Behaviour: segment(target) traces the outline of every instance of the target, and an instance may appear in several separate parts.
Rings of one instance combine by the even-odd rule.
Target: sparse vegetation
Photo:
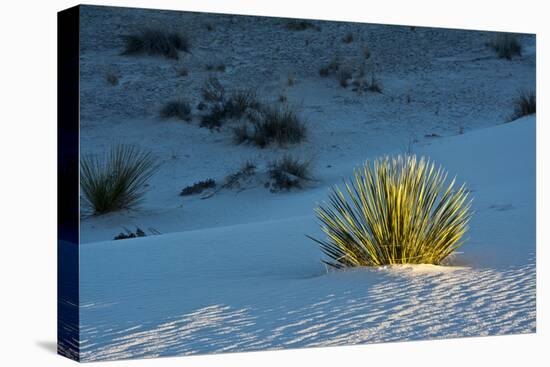
[[[221,95],[222,100],[211,102],[209,112],[202,116],[201,126],[209,128],[218,128],[222,125],[224,120],[230,118],[241,118],[245,113],[251,109],[259,109],[260,105],[255,91],[251,89],[242,89],[232,93],[230,97],[226,100],[223,92]]]
[[[351,83],[353,87],[352,90],[360,94],[368,90],[368,84],[366,80],[365,79],[365,65],[363,62],[360,66],[357,74]]]
[[[360,64],[358,69],[357,76],[359,78],[363,78],[365,76],[366,70],[366,66],[364,62]]]
[[[256,170],[256,165],[251,161],[246,161],[238,171],[234,173],[227,176],[224,181],[222,188],[231,189],[236,188],[240,188],[243,182],[247,180],[255,174]]]
[[[296,31],[303,31],[309,29],[318,29],[312,22],[305,20],[291,19],[286,22],[285,28],[289,30]]]
[[[351,68],[347,66],[346,66],[339,68],[339,69],[337,73],[337,78],[341,87],[346,88],[349,84],[349,80],[352,78],[353,74]]]
[[[178,71],[178,75],[182,77],[184,77],[188,76],[189,72],[187,67],[185,66],[181,66]]]
[[[342,42],[348,44],[353,42],[354,38],[353,33],[349,32],[342,38]]]
[[[207,180],[197,182],[182,189],[180,193],[180,196],[185,196],[202,193],[203,191],[207,189],[213,188],[217,185],[216,184],[215,180],[211,179],[207,179]]]
[[[289,155],[285,155],[280,159],[270,162],[268,170],[269,176],[271,180],[270,184],[271,188],[271,191],[278,191],[289,190],[293,188],[302,188],[303,182],[306,181],[311,180],[311,161],[304,161],[294,158]]]
[[[207,113],[202,115],[201,119],[200,126],[211,129],[216,129],[220,128],[222,124],[224,119],[226,118],[226,114],[223,102],[216,102],[211,104]]]
[[[368,84],[364,78],[362,77],[356,77],[352,82],[353,89],[351,89],[359,94],[363,94],[368,88]]]
[[[335,60],[325,67],[321,68],[319,71],[320,76],[326,77],[334,73],[341,87],[346,88],[351,84],[354,87],[351,89],[359,94],[361,94],[367,91],[378,93],[382,93],[382,83],[372,74],[370,81],[366,79],[365,75],[366,73],[366,67],[365,62],[362,63],[355,69],[348,65],[341,66],[337,60]]]
[[[296,82],[294,74],[290,73],[289,73],[287,77],[287,85],[290,86],[294,86],[294,85]]]
[[[190,103],[185,100],[181,99],[177,99],[168,102],[161,110],[160,113],[161,117],[166,119],[169,118],[175,118],[186,121],[191,121],[191,107]]]
[[[114,72],[111,71],[106,73],[106,80],[110,85],[115,86],[119,84],[119,76]]]
[[[208,63],[205,67],[207,71],[212,71],[225,72],[226,68],[226,66],[224,63],[212,64]]]
[[[522,48],[517,36],[512,33],[498,33],[493,41],[488,44],[496,53],[499,58],[503,58],[511,60],[513,56],[521,56],[522,52]]]
[[[81,158],[80,167],[80,183],[84,201],[94,215],[104,214],[122,209],[131,209],[137,207],[141,201],[145,192],[145,188],[148,181],[158,168],[156,161],[150,152],[144,151],[132,145],[119,144],[114,146],[102,156],[92,155],[85,155]]]
[[[116,236],[112,239],[115,240],[121,240],[133,238],[143,237],[147,236],[145,232],[138,227],[137,227],[134,233],[133,231],[132,231],[126,228],[124,228],[125,232],[121,232]]]
[[[222,102],[225,97],[225,89],[221,83],[220,83],[219,79],[211,75],[204,83],[201,90],[202,94],[203,100],[207,102]]]
[[[366,45],[364,45],[363,48],[363,53],[365,60],[368,60],[371,56],[370,48]]]
[[[340,67],[340,62],[338,58],[334,58],[328,65],[327,68],[328,66],[329,71],[334,72],[338,71],[338,70]]]
[[[320,76],[324,77],[328,77],[329,75],[334,74],[339,70],[340,66],[340,62],[335,57],[327,66],[319,68],[319,72]]]
[[[457,188],[454,179],[447,185],[447,173],[441,168],[436,168],[434,163],[424,158],[417,160],[416,156],[399,156],[395,158],[385,157],[374,161],[373,168],[369,162],[362,167],[356,170],[353,178],[345,184],[345,189],[333,188],[329,197],[330,201],[318,207],[315,212],[328,239],[320,240],[310,237],[321,246],[322,251],[331,259],[324,263],[336,268],[355,266],[377,266],[391,264],[439,264],[463,244],[462,238],[467,230],[472,213],[470,209],[471,203],[468,199],[468,191],[464,185]]]
[[[258,110],[261,106],[255,91],[251,89],[241,89],[232,93],[229,99],[225,102],[224,107],[226,112],[229,117],[234,118],[239,118],[243,116],[249,109],[254,109]]]
[[[366,59],[354,66],[347,64],[341,65],[338,58],[334,58],[329,64],[319,69],[319,75],[322,77],[327,77],[334,74],[338,82],[341,87],[346,88],[351,84],[353,86],[353,90],[359,94],[361,94],[367,91],[379,93],[382,93],[382,85],[379,80],[374,77],[373,73],[369,82],[365,76],[367,65]],[[365,59],[370,58],[370,52],[367,46],[364,46],[364,53]]]
[[[179,51],[190,52],[191,45],[188,36],[185,34],[159,29],[145,29],[126,36],[124,36],[125,44],[125,48],[123,55],[143,54],[154,55],[161,55],[171,59],[179,59]]]
[[[367,86],[367,90],[371,92],[380,93],[382,93],[382,86],[379,80],[374,77],[374,75],[372,75],[370,81]]]
[[[253,126],[252,131],[244,124],[233,130],[234,134],[234,138],[237,143],[250,142],[262,148],[274,143],[281,145],[298,143],[304,140],[306,136],[306,128],[296,112],[288,106],[278,106],[274,107],[266,107],[262,108],[257,118],[252,121]]]
[[[236,144],[241,144],[250,140],[251,140],[251,138],[248,126],[244,123],[234,128],[233,129],[233,139]]]
[[[534,91],[519,91],[518,95],[514,101],[514,111],[509,120],[512,121],[517,119],[521,117],[536,113],[536,95]]]

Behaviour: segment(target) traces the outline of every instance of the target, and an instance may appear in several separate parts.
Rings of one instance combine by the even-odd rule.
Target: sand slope
[[[459,179],[467,182],[473,192],[475,216],[469,234],[470,240],[447,266],[406,266],[329,272],[320,264],[321,252],[304,234],[320,234],[312,212],[281,218],[174,233],[132,240],[89,243],[81,246],[81,344],[83,360],[93,360],[326,345],[534,332],[536,327],[535,290],[535,116],[502,125],[448,138],[438,139],[418,149],[416,153],[428,156],[443,164],[451,174],[460,172]],[[326,191],[325,187],[292,196],[293,209],[310,207]]]

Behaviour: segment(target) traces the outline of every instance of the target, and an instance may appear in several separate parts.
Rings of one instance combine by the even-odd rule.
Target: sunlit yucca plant
[[[331,260],[323,262],[333,267],[340,268],[350,266],[376,266],[392,264],[439,264],[461,245],[471,217],[471,202],[468,198],[468,192],[464,184],[457,188],[454,179],[447,185],[447,174],[441,167],[437,168],[434,163],[422,157],[418,160],[415,156],[399,156],[395,158],[386,157],[375,160],[373,166],[368,162],[362,167],[355,170],[353,179],[344,183],[346,189],[333,188],[329,198],[329,203],[322,204],[315,210],[323,230],[327,237],[324,241],[309,237],[320,244],[322,250]]]
[[[102,155],[86,155],[81,158],[80,179],[81,188],[85,202],[94,214],[98,215],[122,209],[130,209],[136,207],[141,201],[145,192],[145,185],[158,167],[152,154],[131,145],[118,144],[113,146],[110,150]]]

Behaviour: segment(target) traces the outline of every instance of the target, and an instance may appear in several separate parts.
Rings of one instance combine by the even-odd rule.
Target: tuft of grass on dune
[[[175,118],[189,122],[191,119],[191,106],[189,102],[185,100],[181,99],[176,99],[170,101],[161,109],[160,114],[161,117],[166,119],[171,118]]]
[[[306,20],[294,19],[290,19],[286,21],[285,27],[286,29],[292,31],[304,31],[310,29],[320,30],[320,28],[311,22]]]
[[[536,95],[534,91],[528,91],[520,90],[518,94],[513,103],[514,107],[514,111],[510,117],[509,121],[515,120],[521,117],[536,113]]]
[[[303,161],[288,155],[286,155],[281,158],[273,161],[269,163],[268,173],[271,180],[270,184],[272,192],[287,191],[293,188],[301,188],[304,182],[312,179],[312,161]]]
[[[227,119],[237,119],[242,117],[251,111],[260,109],[261,105],[257,98],[256,92],[251,89],[242,89],[232,92],[228,98],[225,97],[225,92],[220,85],[212,88],[203,88],[203,98],[205,101],[205,108],[208,103],[208,112],[202,116],[201,123],[201,127],[206,127],[211,129],[220,128]]]
[[[180,195],[181,196],[185,196],[202,193],[204,190],[214,188],[216,187],[216,183],[215,180],[211,179],[207,179],[202,181],[196,182],[194,184],[187,186],[181,190]]]
[[[522,52],[522,47],[519,41],[518,36],[512,33],[497,33],[493,41],[489,42],[489,46],[493,49],[499,58],[510,60],[515,56],[521,56]]]
[[[306,127],[295,110],[290,107],[286,106],[264,106],[252,121],[252,129],[246,125],[242,125],[233,130],[235,142],[239,143],[248,142],[262,148],[272,144],[276,144],[282,146],[299,143],[306,139],[307,131]]]
[[[124,36],[125,48],[122,54],[125,55],[146,54],[151,55],[160,55],[172,59],[179,59],[179,51],[190,52],[191,45],[190,40],[187,34],[160,29],[146,28],[128,35]]]

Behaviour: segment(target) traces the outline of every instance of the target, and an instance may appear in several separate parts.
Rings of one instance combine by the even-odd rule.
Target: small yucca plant
[[[81,158],[80,182],[84,200],[94,214],[98,215],[122,209],[130,209],[136,207],[141,201],[143,197],[145,184],[154,173],[158,167],[152,154],[131,145],[118,144],[114,146],[107,152],[102,155],[86,155]]]
[[[468,199],[468,192],[464,185],[456,188],[454,179],[446,185],[447,174],[441,167],[436,168],[434,163],[422,157],[419,161],[415,156],[399,156],[394,158],[385,157],[374,161],[373,168],[368,161],[362,168],[355,170],[353,180],[345,183],[344,193],[337,187],[333,188],[329,198],[329,203],[320,206],[315,210],[328,239],[320,240],[310,237],[320,245],[322,250],[332,261],[322,261],[329,265],[338,268],[349,266],[377,266],[391,264],[439,264],[464,243],[462,238],[467,229],[471,214],[471,203]]]

